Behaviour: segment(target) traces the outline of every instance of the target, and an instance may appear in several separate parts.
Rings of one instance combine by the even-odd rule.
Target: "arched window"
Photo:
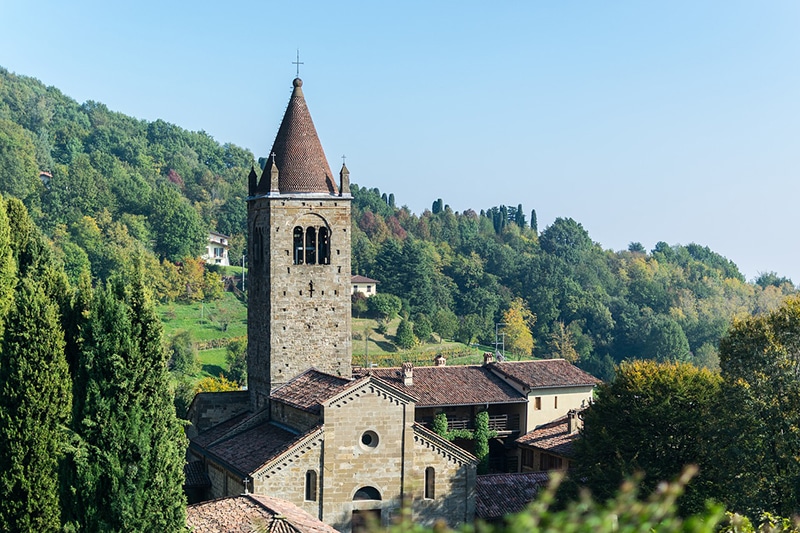
[[[313,470],[309,470],[306,472],[305,487],[305,501],[317,501],[317,473]]]
[[[301,226],[296,226],[293,231],[293,245],[294,265],[303,264],[304,260],[304,252],[303,254],[304,242],[303,230]]]
[[[318,234],[318,264],[330,264],[330,237],[328,228],[324,227],[320,227]]]
[[[316,232],[316,228],[312,227],[308,227],[306,230],[305,241],[305,258],[306,264],[313,265],[311,264],[316,264],[316,251],[317,245]]]
[[[359,489],[356,492],[353,498],[354,501],[365,500],[382,500],[380,493],[376,488],[370,486],[366,486]]]
[[[432,467],[427,467],[425,470],[425,490],[424,499],[435,499],[435,469]]]

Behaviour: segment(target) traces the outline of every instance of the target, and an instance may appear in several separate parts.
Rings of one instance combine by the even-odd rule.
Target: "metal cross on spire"
[[[291,63],[296,65],[296,77],[299,78],[299,67],[304,64],[304,62],[300,62],[299,59],[299,47],[297,50],[297,58],[295,62],[293,62]]]
[[[346,155],[342,155],[341,157],[343,162],[343,166],[345,165]]]

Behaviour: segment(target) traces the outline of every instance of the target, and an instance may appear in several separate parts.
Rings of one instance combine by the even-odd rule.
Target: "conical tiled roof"
[[[319,193],[338,194],[338,189],[318,137],[301,88],[303,81],[296,77],[293,81],[294,88],[271,152],[279,173],[279,188],[281,193]]]

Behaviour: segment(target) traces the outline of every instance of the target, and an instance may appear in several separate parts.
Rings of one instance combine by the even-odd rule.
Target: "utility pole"
[[[505,354],[504,339],[505,333],[499,331],[499,328],[506,326],[508,324],[500,322],[502,323],[496,323],[495,328],[495,354],[501,353],[503,362],[505,359]],[[498,346],[502,346],[502,352],[498,351]],[[497,360],[500,360],[499,356]]]

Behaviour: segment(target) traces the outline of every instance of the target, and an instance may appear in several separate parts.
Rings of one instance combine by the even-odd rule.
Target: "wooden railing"
[[[519,414],[500,414],[498,415],[490,415],[489,420],[489,429],[498,432],[511,432],[520,430],[520,418]],[[474,420],[466,416],[461,418],[448,418],[448,431],[459,430],[474,430]]]

